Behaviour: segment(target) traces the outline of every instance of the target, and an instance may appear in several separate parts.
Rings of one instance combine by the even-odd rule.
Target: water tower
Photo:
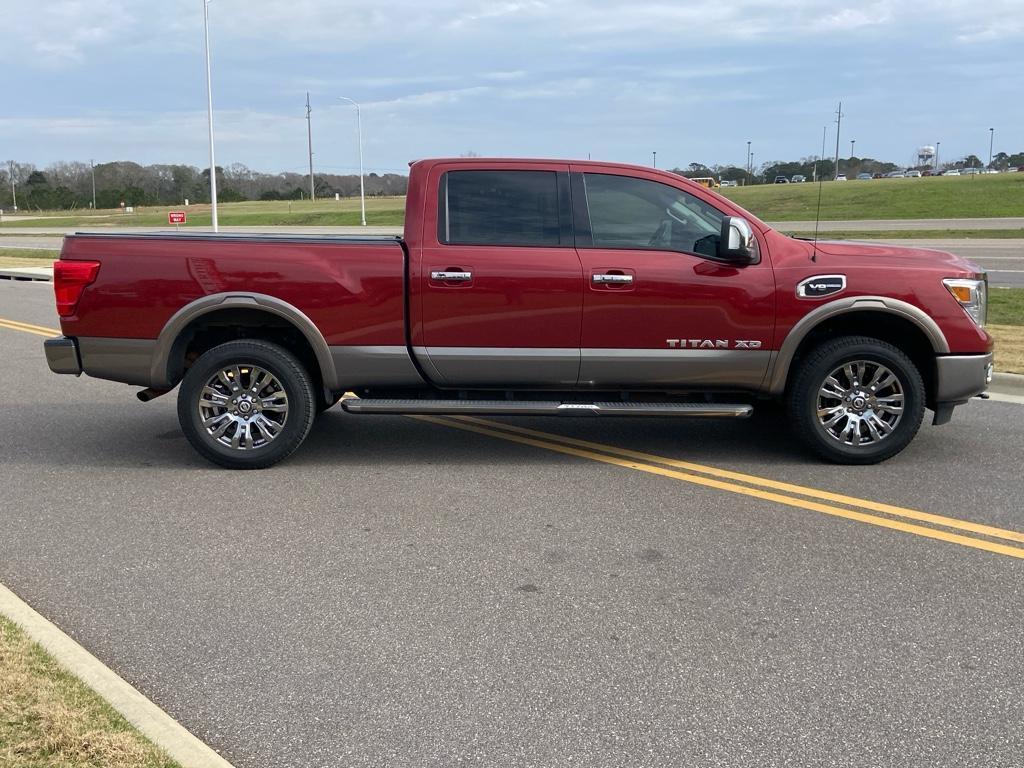
[[[917,166],[932,166],[935,157],[936,151],[935,147],[930,145],[926,145],[918,148],[917,153]]]

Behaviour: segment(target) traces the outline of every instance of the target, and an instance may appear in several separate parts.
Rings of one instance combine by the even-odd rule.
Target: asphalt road
[[[0,463],[0,580],[238,766],[786,766],[1019,766],[1024,749],[1024,559],[1024,508],[1023,405],[973,401],[944,428],[927,427],[902,455],[878,467],[839,468],[816,463],[795,446],[778,415],[762,413],[743,423],[654,420],[508,420],[505,424],[599,443],[595,448],[458,421],[324,414],[299,454],[271,471],[242,473],[214,469],[195,456],[178,432],[173,395],[142,405],[127,386],[48,373],[39,336],[0,327]],[[51,292],[45,284],[0,283],[0,318],[54,328]],[[821,490],[908,508],[890,510],[823,496]],[[801,485],[804,491],[765,486],[761,479]],[[655,457],[700,463],[672,468]],[[1007,530],[964,528],[962,519]],[[654,455],[624,459],[618,448]],[[920,511],[952,519],[912,518]]]

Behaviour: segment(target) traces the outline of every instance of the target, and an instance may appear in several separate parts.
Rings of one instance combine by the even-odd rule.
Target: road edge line
[[[57,662],[95,692],[153,743],[165,751],[184,768],[232,768],[230,763],[70,637],[5,586],[0,583],[0,613],[20,627],[30,639],[42,646]]]

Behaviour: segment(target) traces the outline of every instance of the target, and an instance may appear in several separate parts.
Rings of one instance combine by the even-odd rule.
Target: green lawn
[[[218,223],[225,226],[335,226],[360,224],[360,202],[358,198],[346,198],[341,200],[241,202],[218,204]],[[168,227],[167,212],[171,210],[186,210],[188,217],[188,226],[211,226],[210,205],[192,205],[187,208],[176,206],[136,208],[134,214],[124,214],[116,210],[85,211],[70,216],[67,212],[22,212],[27,216],[45,216],[17,221],[5,220],[0,229],[11,231],[22,227],[127,226],[135,227],[158,226]],[[367,224],[373,226],[401,225],[404,219],[405,197],[366,198]]]
[[[977,238],[1004,239],[1024,239],[1024,229],[968,229],[900,230],[833,230],[823,229],[817,234],[820,240],[869,240],[892,239],[965,239]],[[788,232],[784,225],[779,229],[784,233],[803,238],[813,237],[813,233],[808,231]]]
[[[928,177],[916,179],[881,179],[868,181],[826,182],[821,186],[821,220],[840,220],[926,218],[976,218],[1024,216],[1024,173],[952,177]],[[818,200],[818,183],[771,184],[723,189],[719,191],[763,220],[772,221],[815,220]]]
[[[990,295],[988,321],[993,324],[1002,325],[1024,326],[1024,288],[990,288]]]
[[[1024,216],[1024,172],[966,177],[932,177],[917,179],[884,179],[868,181],[826,182],[822,187],[821,220],[844,220],[922,218],[972,218]],[[337,200],[224,203],[219,206],[219,222],[226,226],[271,226],[275,225],[322,226],[359,224],[359,198]],[[719,191],[766,221],[814,220],[817,208],[818,185],[811,183],[777,185],[773,184],[723,189]],[[181,206],[138,209],[131,216],[115,211],[85,211],[70,215],[66,212],[22,212],[26,215],[44,215],[48,218],[2,223],[0,231],[15,231],[20,227],[59,226],[167,226],[166,212]],[[382,226],[400,225],[404,221],[404,197],[367,198],[367,224]],[[189,225],[210,226],[209,205],[195,205],[188,207]],[[938,228],[926,233],[896,234],[892,237],[975,236],[950,234]],[[978,231],[977,237],[1013,237],[1021,234],[1011,230]]]

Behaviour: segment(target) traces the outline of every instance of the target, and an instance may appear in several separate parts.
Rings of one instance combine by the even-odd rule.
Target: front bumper
[[[937,382],[935,399],[936,403],[961,403],[976,395],[983,393],[992,381],[993,357],[992,353],[980,355],[957,355],[936,357]]]
[[[76,376],[82,374],[82,369],[77,340],[63,336],[44,340],[44,349],[48,365],[52,372],[60,374],[72,374]]]

